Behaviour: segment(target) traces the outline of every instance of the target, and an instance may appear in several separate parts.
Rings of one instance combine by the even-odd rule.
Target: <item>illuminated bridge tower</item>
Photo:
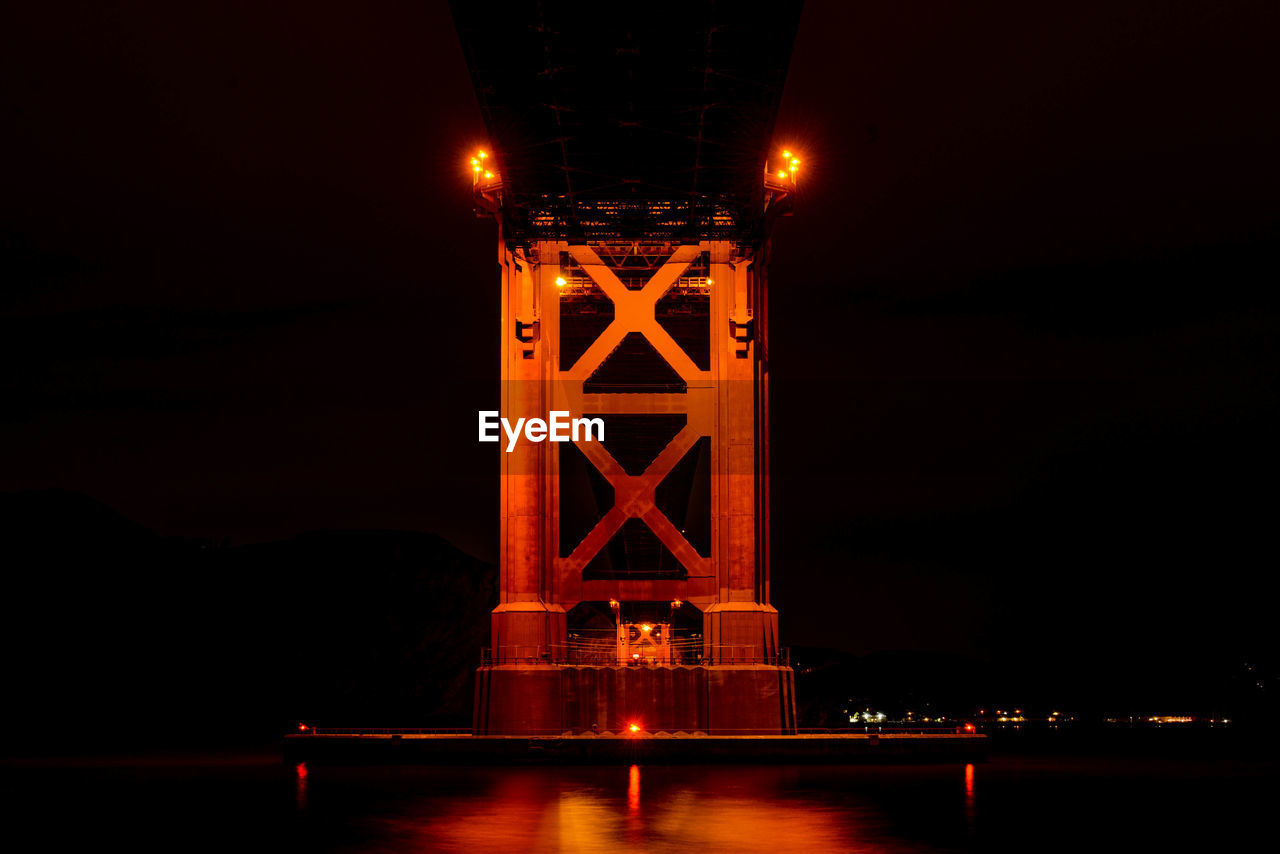
[[[604,421],[604,441],[532,442],[522,437],[513,452],[501,452],[501,601],[493,612],[491,646],[478,673],[474,726],[477,734],[558,734],[569,732],[785,733],[795,730],[793,674],[778,638],[778,611],[769,603],[767,267],[771,224],[791,207],[799,156],[772,144],[773,125],[798,17],[798,3],[772,3],[767,20],[732,4],[529,4],[490,11],[484,4],[456,3],[453,11],[489,133],[489,146],[473,153],[476,207],[498,221],[501,283],[502,416],[512,422],[560,411]]]

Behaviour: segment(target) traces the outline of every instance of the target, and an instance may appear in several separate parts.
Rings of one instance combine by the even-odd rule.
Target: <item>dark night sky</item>
[[[1146,667],[1174,674],[1187,658],[1274,653],[1268,578],[1274,570],[1276,391],[1278,192],[1274,2],[1122,2],[809,3],[802,21],[775,141],[803,150],[807,165],[799,210],[777,230],[772,272],[775,592],[786,642],[867,651],[896,648],[960,652],[1074,681]],[[31,3],[4,13],[3,291],[0,295],[0,490],[58,487],[83,492],[162,534],[261,541],[326,527],[436,531],[480,557],[496,557],[497,452],[474,441],[475,411],[497,403],[497,289],[494,224],[473,218],[462,155],[484,138],[479,111],[444,3],[393,2],[332,8],[310,3]]]

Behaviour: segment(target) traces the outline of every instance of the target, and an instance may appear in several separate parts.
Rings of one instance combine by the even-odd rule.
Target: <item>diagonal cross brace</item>
[[[640,332],[688,385],[710,381],[710,372],[700,370],[657,321],[655,315],[656,304],[700,254],[700,246],[692,244],[678,247],[672,256],[658,269],[641,290],[629,290],[589,246],[570,246],[569,251],[589,278],[611,299],[614,305],[614,319],[610,324],[569,369],[560,375],[564,378],[579,381],[588,379],[630,332]]]
[[[640,290],[629,290],[590,246],[570,245],[569,253],[592,281],[613,301],[615,318],[568,370],[559,373],[559,379],[570,381],[564,385],[577,387],[594,373],[629,333],[640,332],[689,386],[709,386],[712,372],[699,369],[656,319],[655,306],[701,252],[701,247],[693,244],[678,247]],[[607,544],[629,517],[640,518],[693,577],[711,573],[711,560],[701,556],[655,504],[655,490],[710,426],[690,405],[688,423],[640,475],[630,476],[599,442],[579,442],[578,447],[614,488],[615,504],[566,558],[561,559],[562,568],[577,575]],[[581,399],[581,392],[569,396]]]
[[[640,475],[629,475],[599,442],[581,442],[575,443],[613,487],[615,496],[614,505],[563,562],[562,566],[573,572],[581,572],[617,532],[628,518],[640,518],[683,565],[690,576],[710,574],[710,559],[701,556],[655,504],[655,490],[702,435],[693,425],[686,425]]]

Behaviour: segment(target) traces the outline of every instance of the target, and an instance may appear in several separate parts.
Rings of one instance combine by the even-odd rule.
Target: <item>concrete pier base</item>
[[[754,665],[608,667],[610,666],[541,665],[500,665],[483,667],[478,670],[474,719],[476,735],[527,735],[538,736],[592,733],[630,733],[633,726],[644,732],[697,732],[709,735],[781,735],[795,732],[794,675],[789,667]]]
[[[424,735],[363,734],[298,735],[285,738],[284,752],[287,760],[365,764],[388,763],[412,763],[450,765],[601,764],[845,764],[966,763],[984,760],[988,751],[986,735],[948,734],[892,734],[748,736],[702,736],[685,733],[614,736],[517,737],[511,736]]]

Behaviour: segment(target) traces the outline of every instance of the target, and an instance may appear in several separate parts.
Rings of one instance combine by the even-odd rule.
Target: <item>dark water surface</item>
[[[975,765],[817,767],[732,767],[728,766],[516,768],[353,767],[284,765],[270,755],[195,759],[0,762],[0,784],[7,851],[245,851],[272,850],[404,852],[431,851],[703,852],[1156,851],[1236,851],[1275,837],[1272,814],[1280,803],[1275,762],[1090,758],[997,758]]]

